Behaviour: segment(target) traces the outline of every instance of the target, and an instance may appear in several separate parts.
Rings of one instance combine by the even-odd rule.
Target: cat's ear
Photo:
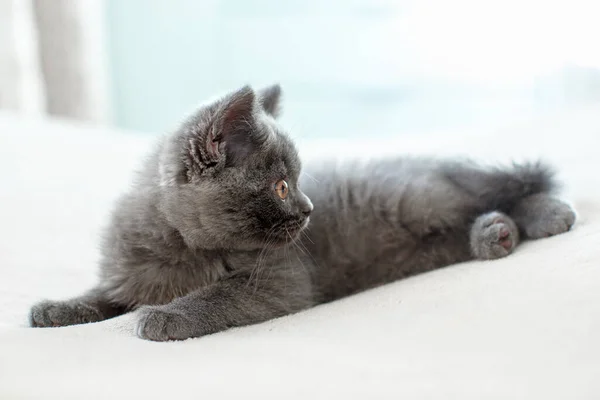
[[[207,134],[204,140],[204,148],[208,159],[208,163],[216,163],[220,161],[224,158],[229,165],[234,164],[239,160],[245,158],[252,149],[252,140],[251,135],[256,128],[255,119],[256,110],[258,106],[256,102],[256,94],[250,86],[245,86],[237,91],[229,95],[217,109],[208,128]]]
[[[256,114],[260,107],[255,93],[251,87],[245,86],[240,89],[213,103],[205,106],[196,111],[191,117],[184,122],[178,133],[167,141],[160,156],[159,166],[162,184],[167,185],[189,182],[202,175],[204,171],[213,167],[234,165],[244,159],[253,151],[255,143],[254,136],[256,129]]]
[[[259,97],[261,106],[265,112],[275,118],[277,118],[282,110],[280,105],[282,92],[281,88],[279,84],[274,84],[259,91]]]

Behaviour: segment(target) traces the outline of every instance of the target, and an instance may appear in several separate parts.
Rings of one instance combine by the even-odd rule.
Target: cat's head
[[[256,92],[247,86],[199,109],[185,121],[175,134],[167,138],[159,155],[159,180],[161,188],[161,208],[168,221],[180,232],[187,244],[194,247],[223,249],[257,249],[267,245],[284,244],[296,238],[308,223],[313,206],[308,198],[298,187],[301,164],[294,144],[275,120],[280,107],[281,90],[278,84]]]

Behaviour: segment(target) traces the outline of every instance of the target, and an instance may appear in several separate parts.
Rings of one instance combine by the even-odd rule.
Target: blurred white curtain
[[[104,40],[103,0],[0,0],[0,108],[31,114],[49,114],[62,117],[105,123],[109,115],[107,89],[107,67]]]

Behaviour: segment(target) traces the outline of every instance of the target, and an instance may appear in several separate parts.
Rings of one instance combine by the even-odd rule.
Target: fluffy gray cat
[[[414,274],[472,259],[494,259],[510,255],[521,237],[536,239],[568,231],[576,219],[570,206],[550,195],[555,186],[550,171],[541,164],[516,165],[506,168],[487,168],[466,162],[404,157],[373,162],[362,167],[337,165],[309,166],[309,174],[301,174],[301,164],[293,143],[274,119],[278,114],[281,90],[277,84],[257,93],[247,86],[198,110],[173,134],[164,138],[143,167],[132,189],[118,202],[103,242],[99,281],[94,289],[70,301],[46,301],[33,306],[29,318],[33,327],[52,327],[100,321],[138,308],[137,334],[142,338],[159,341],[192,338],[289,314]]]

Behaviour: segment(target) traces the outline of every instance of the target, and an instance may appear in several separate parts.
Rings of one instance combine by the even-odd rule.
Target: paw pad
[[[479,217],[474,224],[471,231],[471,249],[474,255],[480,259],[496,259],[510,254],[518,242],[518,230],[515,224],[509,217],[497,212],[493,212]]]

